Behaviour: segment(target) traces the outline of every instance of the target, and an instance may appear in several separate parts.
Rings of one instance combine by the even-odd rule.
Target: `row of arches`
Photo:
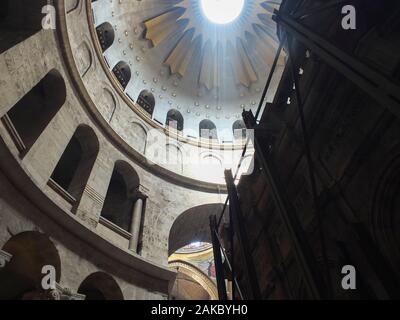
[[[52,266],[55,270],[55,281],[59,284],[62,273],[62,263],[59,252],[54,244],[47,235],[36,231],[25,231],[11,237],[3,246],[2,250],[11,255],[11,260],[6,264],[4,268],[0,268],[0,300],[26,300],[49,299],[54,298],[49,291],[44,290],[42,284],[43,275],[42,270],[44,266]],[[76,290],[78,294],[84,295],[86,300],[123,300],[124,298],[120,287],[114,278],[109,274],[102,272],[94,272],[84,279]]]
[[[20,152],[21,159],[26,156],[34,144],[66,101],[66,88],[63,78],[57,70],[53,69],[3,116],[2,120]],[[76,212],[98,156],[99,150],[99,141],[94,131],[90,126],[82,124],[78,126],[65,148],[50,177],[48,185],[51,187],[72,205],[72,211]],[[131,244],[130,248],[135,252],[139,252],[139,247],[143,222],[145,202],[144,197],[138,193],[140,182],[137,172],[126,162],[117,160],[114,167],[101,213],[102,216],[127,232],[132,234]],[[140,209],[135,209],[135,205],[139,205]]]
[[[105,22],[96,27],[96,31],[103,53],[114,43],[115,37],[115,33],[112,25],[108,22]],[[113,67],[112,71],[124,90],[127,86],[131,78],[131,70],[128,64],[124,61],[120,61]],[[154,95],[148,90],[144,90],[138,95],[137,104],[152,118],[156,102]],[[165,124],[167,128],[176,130],[177,131],[183,131],[184,127],[184,120],[182,115],[177,109],[172,109],[168,111]],[[199,137],[203,139],[218,140],[217,128],[211,120],[205,119],[199,123]],[[238,140],[245,139],[246,136],[245,131],[245,123],[241,120],[239,120],[234,123],[232,127],[234,138],[234,140]]]
[[[26,0],[17,0],[13,1],[5,0],[1,2],[0,29],[4,37],[0,43],[0,54],[31,36],[42,29],[41,23],[43,18],[42,8],[47,4],[45,0],[39,1],[35,1],[34,8],[30,2]],[[29,108],[29,111],[33,117],[38,117],[39,112],[45,112],[48,117],[52,117],[51,111],[57,113],[57,108],[48,108],[48,105],[57,104],[59,107],[61,102],[65,100],[65,90],[61,90],[59,78],[56,72],[52,71],[30,93],[30,95],[25,97],[21,104],[28,104],[30,99],[37,108]],[[28,127],[23,122],[25,118],[29,119],[29,117],[22,117],[18,112],[23,108],[15,108],[14,112],[10,113],[14,125],[19,126],[19,133],[28,152],[32,144],[31,140],[35,141],[35,132],[27,132],[23,129]],[[105,22],[98,26],[96,30],[103,52],[107,50],[112,44],[115,38],[115,33],[111,23]],[[120,61],[114,66],[112,70],[118,81],[125,90],[131,78],[131,70],[128,64],[124,61]],[[139,95],[137,102],[140,107],[152,117],[156,102],[153,94],[147,90],[143,90]],[[172,109],[167,113],[166,126],[182,132],[184,128],[184,120],[182,114],[178,110]],[[211,120],[203,120],[199,126],[199,137],[215,140],[218,140],[216,127]],[[243,121],[238,120],[233,125],[234,135],[235,139],[242,136],[235,133],[238,129],[241,130],[245,128]],[[15,35],[15,30],[19,30],[17,38]],[[38,132],[40,132],[40,126],[37,126]],[[10,40],[6,35],[10,33]]]

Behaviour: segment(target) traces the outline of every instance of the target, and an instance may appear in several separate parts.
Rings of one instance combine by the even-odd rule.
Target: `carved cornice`
[[[54,298],[54,300],[85,300],[86,296],[82,294],[77,293],[73,293],[71,289],[69,288],[63,287],[58,283],[56,283],[56,289],[52,290],[51,294]]]

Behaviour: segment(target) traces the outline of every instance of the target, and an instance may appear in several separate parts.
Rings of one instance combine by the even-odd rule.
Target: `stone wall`
[[[167,282],[173,279],[174,274],[166,269],[168,254],[168,239],[171,226],[181,213],[195,206],[224,202],[226,196],[217,185],[179,176],[158,166],[149,166],[141,151],[142,139],[136,128],[129,125],[133,122],[141,122],[140,118],[114,93],[107,80],[91,47],[83,1],[78,1],[77,6],[66,3],[71,9],[67,19],[62,15],[57,15],[57,29],[40,31],[9,49],[0,55],[0,90],[2,97],[0,101],[0,117],[2,117],[51,70],[57,70],[65,82],[66,92],[66,101],[35,142],[27,154],[22,155],[4,122],[0,123],[1,148],[0,237],[0,246],[4,245],[12,235],[31,230],[38,230],[47,234],[56,245],[62,261],[62,284],[75,290],[87,275],[96,271],[104,271],[112,275],[121,287],[126,299],[167,298]],[[138,174],[141,186],[146,192],[147,199],[143,225],[142,244],[140,256],[127,249],[127,241],[111,229],[98,222],[115,163],[122,160],[129,164]],[[50,177],[73,134],[81,124],[92,129],[99,142],[99,151],[81,198],[73,206],[62,194],[49,184]],[[109,128],[102,126],[90,107],[91,102],[105,118],[111,103],[115,102],[117,108]],[[76,66],[72,67],[66,48],[66,20],[74,55],[69,57],[76,59]],[[85,87],[78,81],[74,70],[78,70]]]

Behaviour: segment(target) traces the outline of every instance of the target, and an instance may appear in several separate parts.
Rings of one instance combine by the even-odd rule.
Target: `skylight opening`
[[[243,10],[245,0],[201,0],[201,4],[204,14],[208,20],[214,23],[219,24],[227,24],[232,22],[238,18]]]

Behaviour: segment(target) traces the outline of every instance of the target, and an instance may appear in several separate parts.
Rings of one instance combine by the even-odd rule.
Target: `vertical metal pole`
[[[239,242],[240,250],[243,254],[245,263],[244,267],[246,274],[248,280],[249,280],[251,291],[251,299],[261,299],[261,294],[259,285],[256,274],[254,263],[250,249],[247,234],[244,225],[242,212],[241,210],[236,187],[234,183],[234,179],[231,170],[225,170],[225,177],[228,191],[231,214],[232,214],[233,226],[236,233],[237,231],[237,237]]]
[[[222,261],[221,248],[216,234],[217,230],[217,226],[216,215],[211,215],[210,218],[210,227],[212,243],[213,247],[214,259],[216,268],[217,286],[218,290],[219,300],[227,301],[227,294],[224,274],[224,270]]]
[[[231,250],[231,266],[232,280],[233,284],[235,284],[235,276],[236,278],[235,272],[235,268],[234,249],[234,228],[232,214],[231,208],[229,206],[229,227]],[[232,287],[232,300],[236,300],[235,299],[236,286],[234,285]]]
[[[273,76],[281,54],[283,46],[283,42],[281,42],[275,56],[274,61],[272,66],[267,80],[266,85],[262,94],[261,100],[256,113],[256,119],[258,119],[258,117],[262,109],[262,107],[264,104],[267,93],[273,78]]]

